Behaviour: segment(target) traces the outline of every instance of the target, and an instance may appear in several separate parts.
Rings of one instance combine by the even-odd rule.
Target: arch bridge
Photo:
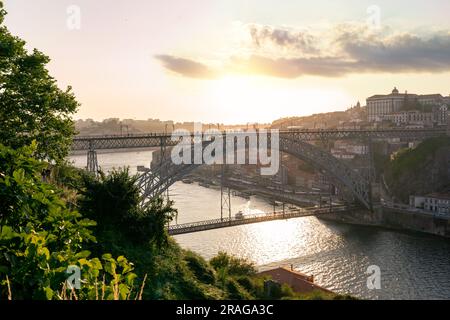
[[[373,130],[288,130],[279,132],[279,151],[290,154],[325,172],[336,181],[339,186],[349,191],[358,202],[366,208],[372,210],[374,203],[372,198],[371,185],[372,181],[371,176],[364,175],[355,170],[346,163],[336,158],[328,152],[310,142],[317,141],[340,140],[349,140],[353,139],[366,141],[370,149],[371,141],[398,138],[406,140],[422,140],[427,138],[446,135],[446,129],[437,129],[395,129]],[[136,148],[151,147],[160,147],[164,156],[165,148],[177,145],[180,141],[172,139],[172,135],[159,133],[155,134],[144,134],[136,135],[76,137],[73,143],[72,150],[88,150],[88,170],[95,172],[98,168],[96,161],[95,150],[104,149]],[[146,171],[140,175],[137,182],[142,195],[142,205],[146,206],[150,200],[161,195],[174,183],[182,178],[196,168],[200,164],[174,164],[169,157],[164,157],[159,167]],[[203,149],[209,142],[203,141]],[[267,143],[271,143],[269,134]],[[246,135],[245,131],[239,134]]]

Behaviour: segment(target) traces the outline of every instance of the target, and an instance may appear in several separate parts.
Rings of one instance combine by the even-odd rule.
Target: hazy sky
[[[140,0],[3,0],[8,13],[6,23],[11,32],[27,41],[29,48],[37,48],[53,58],[49,68],[61,87],[71,85],[82,105],[76,117],[100,119],[112,117],[142,119],[152,118],[217,122],[270,122],[276,118],[345,109],[356,102],[376,93],[389,93],[395,85],[401,91],[450,94],[450,0],[371,1],[357,0],[338,1],[332,0],[296,1],[280,0],[168,0],[162,1]]]

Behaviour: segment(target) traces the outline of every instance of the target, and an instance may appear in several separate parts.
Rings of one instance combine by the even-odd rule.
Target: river
[[[252,261],[262,270],[280,266],[293,266],[296,270],[313,275],[316,283],[339,293],[348,293],[364,299],[450,299],[450,240],[418,233],[394,231],[378,228],[355,226],[322,221],[314,217],[308,217],[282,221],[274,221],[176,236],[176,241],[184,248],[193,250],[207,259],[211,258],[219,251],[225,251],[236,256],[247,258]],[[220,217],[220,191],[191,184],[177,182],[170,189],[170,196],[179,212],[177,222],[181,223],[212,219]],[[128,165],[132,173],[136,172],[137,165],[144,165],[148,167],[152,157],[152,151],[125,151],[127,152],[98,153],[98,161],[104,171]],[[238,197],[232,197],[233,214],[242,209],[245,213],[268,212],[273,210],[273,205],[261,198],[253,197],[249,200]],[[381,273],[381,289],[370,290],[367,285],[367,268],[373,265],[379,266]],[[77,167],[86,166],[86,154],[69,157]]]

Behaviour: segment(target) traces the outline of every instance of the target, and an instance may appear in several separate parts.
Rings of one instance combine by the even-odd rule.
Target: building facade
[[[417,103],[424,106],[436,106],[438,107],[446,105],[450,105],[450,97],[444,97],[440,94],[421,95],[405,93],[403,94],[399,93],[398,89],[394,88],[390,94],[386,95],[375,95],[367,98],[367,107],[368,119],[370,122],[374,122],[386,120],[390,120],[386,116],[402,112],[403,107],[409,103]],[[399,119],[403,117],[409,118],[406,114],[398,115],[398,121],[406,121],[405,119],[401,120]]]
[[[414,208],[421,209],[431,213],[442,214],[446,215],[450,214],[450,194],[432,194],[424,196],[410,196],[410,206]]]
[[[414,125],[424,127],[433,125],[433,113],[429,112],[424,112],[424,113],[417,111],[404,111],[402,112],[395,112],[391,114],[383,116],[383,120],[391,121],[392,122],[399,126],[404,125]]]

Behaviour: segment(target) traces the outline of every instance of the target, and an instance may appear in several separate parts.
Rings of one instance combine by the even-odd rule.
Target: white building
[[[421,95],[404,93],[404,94],[399,93],[398,89],[394,88],[391,94],[385,95],[375,95],[367,98],[367,104],[368,120],[372,122],[385,120],[385,116],[395,113],[400,112],[405,104],[409,102],[416,102],[422,105],[440,106],[447,103],[450,99],[450,98],[445,98],[440,94]]]
[[[436,194],[432,194],[424,196],[410,196],[410,206],[414,208],[422,209],[429,212],[440,214],[450,214],[450,194],[438,194],[434,193]]]

